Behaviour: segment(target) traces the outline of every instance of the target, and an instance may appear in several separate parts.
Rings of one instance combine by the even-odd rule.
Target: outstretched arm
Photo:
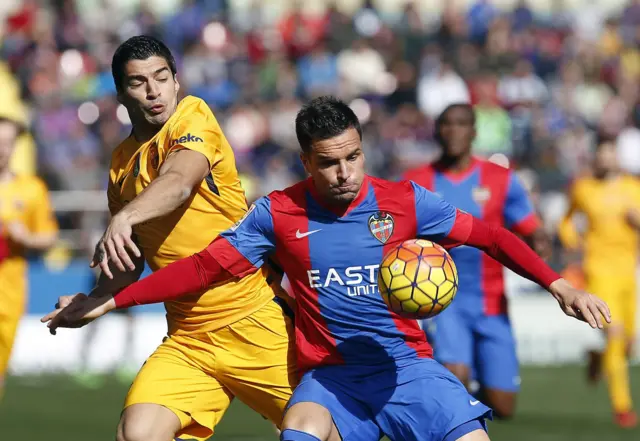
[[[103,315],[116,308],[126,308],[137,305],[170,301],[186,295],[198,292],[212,285],[224,282],[234,277],[242,277],[256,271],[264,264],[264,260],[275,248],[272,230],[273,226],[270,211],[270,204],[268,198],[262,198],[251,207],[245,216],[234,226],[217,237],[207,248],[192,256],[179,260],[114,294],[98,298],[81,298],[63,310],[56,310],[41,319],[53,330],[57,327],[75,327],[82,326],[86,320],[91,320]]]
[[[480,249],[510,269],[526,278],[535,282],[550,292],[559,303],[565,314],[586,321],[594,328],[603,327],[602,316],[609,323],[611,319],[608,307],[600,298],[574,288],[557,274],[532,250],[521,240],[504,228],[488,224],[454,207],[436,195],[413,183],[415,198],[417,225],[417,235],[440,243],[450,247],[466,245]]]
[[[174,211],[187,200],[210,171],[209,161],[205,155],[197,151],[184,149],[174,152],[168,157],[159,170],[159,176],[155,179],[136,197],[113,216],[102,238],[98,244],[92,262],[92,267],[99,266],[108,278],[112,278],[113,274],[109,268],[109,261],[113,261],[116,267],[121,271],[135,271],[135,264],[127,251],[128,248],[132,255],[138,258],[141,254],[132,237],[133,227],[148,220],[163,216]]]
[[[535,282],[550,292],[559,303],[564,312],[568,315],[587,322],[594,328],[603,328],[602,316],[609,324],[611,320],[609,309],[605,302],[594,296],[574,288],[554,271],[530,248],[521,240],[512,233],[501,227],[491,225],[458,210],[454,226],[444,242],[453,245],[457,244],[470,246],[480,249],[505,266],[520,275]]]

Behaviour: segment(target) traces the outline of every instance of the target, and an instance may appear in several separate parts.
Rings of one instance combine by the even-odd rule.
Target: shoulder
[[[585,193],[589,193],[597,184],[594,178],[588,177],[582,177],[574,180],[570,185],[569,189],[569,193],[574,200],[580,200]]]
[[[306,179],[285,189],[271,192],[267,196],[273,212],[285,212],[290,213],[293,209],[306,209],[307,186],[308,186],[311,178]]]
[[[23,194],[30,199],[36,199],[38,200],[47,197],[48,193],[48,188],[44,181],[40,178],[32,175],[21,174],[15,177],[18,187]]]
[[[392,200],[395,204],[413,202],[417,193],[424,191],[425,192],[429,192],[428,190],[413,181],[408,180],[396,181],[391,181],[379,178],[369,176],[368,178],[370,186],[374,193],[379,205]]]
[[[417,167],[411,168],[404,172],[402,179],[407,180],[412,180],[418,182],[422,178],[430,175],[434,173],[434,169],[431,163]]]
[[[179,102],[174,115],[176,117],[169,121],[169,131],[174,129],[183,127],[186,124],[191,124],[209,121],[216,121],[213,113],[209,106],[201,99],[193,96],[188,96]]]
[[[489,176],[493,176],[504,179],[509,178],[515,175],[515,170],[507,166],[500,164],[485,159],[479,158],[474,159],[478,162],[479,166],[483,173]]]
[[[130,159],[127,155],[127,146],[134,142],[132,135],[130,135],[121,142],[116,147],[112,152],[111,157],[111,169],[113,170],[119,168],[124,167],[129,160]]]

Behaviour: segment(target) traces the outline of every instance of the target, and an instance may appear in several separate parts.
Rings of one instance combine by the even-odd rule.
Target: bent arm
[[[117,215],[125,217],[131,225],[136,225],[152,219],[166,215],[174,211],[187,200],[195,189],[199,186],[210,171],[209,161],[205,155],[193,150],[183,149],[171,153],[160,169],[159,176],[155,179],[136,197],[119,211]]]

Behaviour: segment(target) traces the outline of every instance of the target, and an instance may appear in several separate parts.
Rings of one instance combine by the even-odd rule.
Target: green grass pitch
[[[58,441],[113,441],[115,427],[127,388],[111,379],[99,390],[82,389],[65,376],[9,378],[5,395],[0,407],[0,440]],[[640,430],[631,431],[618,429],[612,425],[605,384],[593,388],[585,386],[583,369],[574,366],[553,368],[524,368],[522,390],[517,417],[512,421],[490,423],[490,434],[492,441],[640,441]],[[269,424],[239,402],[235,402],[224,418],[213,439],[237,441],[276,441]],[[640,368],[635,366],[632,370],[632,388],[635,402],[640,410]]]

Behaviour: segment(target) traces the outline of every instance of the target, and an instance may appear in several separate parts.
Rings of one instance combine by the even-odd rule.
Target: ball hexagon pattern
[[[452,258],[443,247],[430,241],[421,239],[407,240],[392,250],[383,258],[378,275],[378,287],[384,301],[392,311],[404,317],[416,319],[423,319],[432,317],[438,314],[448,307],[454,299],[458,286],[458,274]]]

